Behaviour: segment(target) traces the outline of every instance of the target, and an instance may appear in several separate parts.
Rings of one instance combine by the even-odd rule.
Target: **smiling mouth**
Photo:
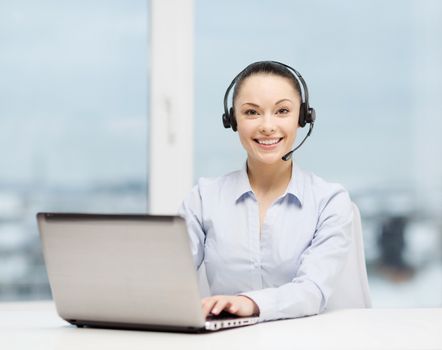
[[[255,142],[261,145],[267,146],[271,146],[279,143],[283,138],[281,137],[282,138],[265,139],[254,139]]]

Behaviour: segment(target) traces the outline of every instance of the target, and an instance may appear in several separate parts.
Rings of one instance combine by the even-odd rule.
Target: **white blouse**
[[[341,185],[327,182],[312,173],[304,171],[293,163],[292,176],[286,191],[268,209],[260,233],[260,224],[258,203],[249,182],[246,168],[217,178],[201,178],[180,207],[180,214],[186,219],[196,269],[204,261],[211,295],[245,295],[255,301],[260,311],[260,321],[298,317],[320,313],[326,308],[327,301],[332,293],[335,279],[343,267],[349,247],[353,214],[351,201],[347,192]]]

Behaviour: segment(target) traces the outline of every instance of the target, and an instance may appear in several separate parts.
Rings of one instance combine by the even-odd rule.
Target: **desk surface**
[[[207,334],[187,334],[97,329],[78,329],[68,324],[57,316],[53,302],[26,302],[24,303],[0,303],[0,349],[131,349],[205,349],[210,350],[243,349],[353,349],[442,349],[442,308],[432,309],[357,309],[341,310],[310,317],[264,323],[252,326]]]

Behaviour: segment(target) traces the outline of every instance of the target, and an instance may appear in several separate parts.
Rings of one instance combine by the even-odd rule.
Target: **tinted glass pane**
[[[35,1],[0,2],[0,241],[0,299],[48,298],[48,286],[42,261],[34,214],[41,211],[134,212],[146,211],[147,193],[147,171],[148,46],[147,1]]]

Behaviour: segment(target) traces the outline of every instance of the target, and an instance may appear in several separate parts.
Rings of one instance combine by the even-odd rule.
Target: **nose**
[[[259,127],[259,131],[264,134],[271,134],[275,132],[275,128],[274,119],[272,115],[267,113],[261,119],[261,123]]]

